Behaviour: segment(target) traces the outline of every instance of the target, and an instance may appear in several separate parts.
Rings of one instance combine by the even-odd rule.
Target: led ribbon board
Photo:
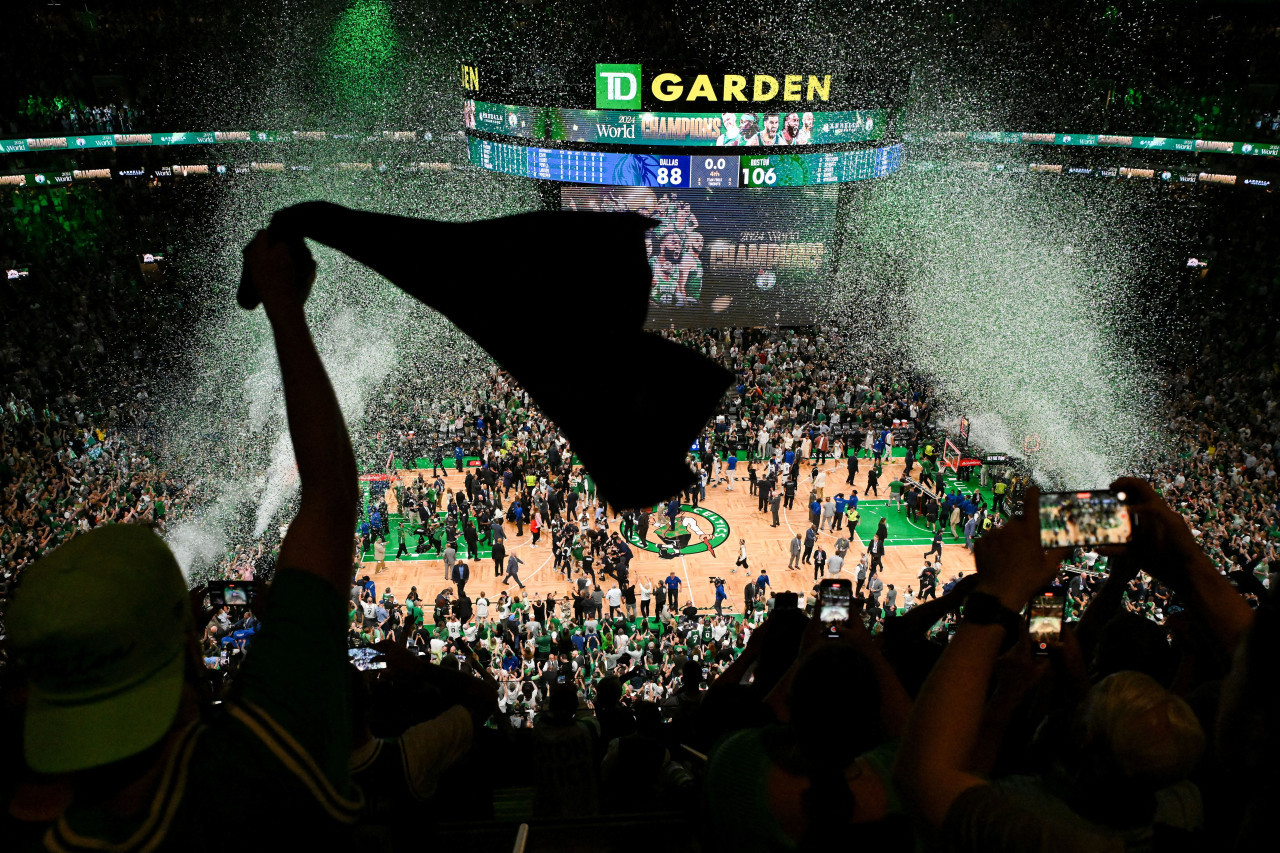
[[[471,164],[487,170],[537,179],[571,183],[680,189],[689,188],[788,187],[844,183],[887,176],[897,171],[903,163],[902,144],[850,151],[802,154],[733,155],[717,152],[704,155],[629,154],[544,148],[489,141],[472,137],[468,139]]]
[[[618,110],[588,110],[554,109],[549,111],[548,138],[555,141],[655,146],[714,147],[798,146],[866,142],[881,139],[887,129],[884,110],[825,112],[780,111],[701,113],[656,113]]]

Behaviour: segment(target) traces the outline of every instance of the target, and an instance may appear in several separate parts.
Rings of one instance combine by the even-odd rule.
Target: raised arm
[[[1150,484],[1135,478],[1122,478],[1111,485],[1113,489],[1126,491],[1130,496],[1129,503],[1134,522],[1134,534],[1131,549],[1142,562],[1146,571],[1176,591],[1214,638],[1224,659],[1229,659],[1253,623],[1254,615],[1247,602],[1216,568],[1194,537],[1185,520],[1156,494]]]
[[[906,802],[933,827],[940,827],[952,803],[964,790],[987,783],[967,769],[981,730],[989,683],[1007,631],[1001,624],[977,624],[968,620],[962,623],[917,696],[903,736],[894,777]],[[979,540],[976,555],[979,581],[977,591],[993,597],[1020,622],[1018,615],[1031,596],[1052,580],[1062,557],[1058,550],[1047,554],[1040,548],[1037,515],[1029,513],[1010,521],[1005,527]],[[1026,505],[1036,506],[1038,490],[1028,489]]]
[[[246,268],[260,296],[272,328],[280,364],[289,428],[297,462],[301,489],[299,509],[281,546],[279,567],[317,574],[345,596],[349,588],[350,535],[356,524],[358,497],[356,466],[347,430],[334,390],[312,340],[303,309],[306,292],[300,292],[295,282],[295,264],[285,243],[270,244],[261,230],[246,251]],[[309,274],[314,281],[314,263]]]

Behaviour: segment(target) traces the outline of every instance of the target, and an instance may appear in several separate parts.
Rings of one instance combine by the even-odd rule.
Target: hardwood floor
[[[637,548],[631,564],[632,578],[644,577],[655,584],[673,570],[682,581],[681,598],[691,597],[696,607],[709,608],[714,602],[714,590],[708,579],[716,575],[727,579],[728,612],[741,612],[745,583],[766,569],[775,591],[802,591],[809,595],[816,583],[811,565],[789,571],[789,542],[808,527],[804,483],[809,471],[806,463],[794,509],[780,511],[780,527],[771,527],[771,514],[757,512],[757,498],[749,493],[745,463],[740,463],[737,474],[743,478],[729,491],[725,484],[708,488],[706,500],[699,504],[723,517],[729,524],[728,540],[715,548],[716,557],[707,552],[684,555],[669,560]],[[553,570],[549,537],[544,536],[535,548],[526,527],[524,536],[517,538],[513,524],[507,524],[507,548],[525,560],[519,575],[528,593],[564,595],[572,584],[559,572]],[[414,585],[424,598],[431,599],[448,584],[442,561],[389,561],[385,570],[374,577],[374,563],[366,560],[363,571],[375,579],[380,591],[389,587],[400,602]],[[909,586],[918,594],[918,576],[928,544],[889,546],[884,559],[883,582],[903,591]],[[492,559],[471,562],[472,576],[466,588],[472,599],[482,592],[493,598],[503,589],[520,593],[514,582],[505,587],[495,575]],[[941,584],[959,572],[971,573],[974,568],[973,558],[962,545],[943,544]],[[845,465],[832,461],[823,466],[828,473],[828,494],[847,490]],[[866,524],[860,525],[861,542],[851,543],[845,577],[849,577],[874,528]],[[896,460],[886,464],[880,480],[880,495],[888,497],[887,483],[902,474],[903,462]],[[750,573],[735,567],[739,539],[745,539]],[[818,539],[830,554],[838,534],[823,531]],[[864,459],[854,486],[865,492],[868,465]],[[463,478],[456,471],[445,478],[448,488],[461,488]],[[401,471],[398,475],[407,483],[417,471]],[[636,476],[643,476],[644,463],[636,462]],[[601,587],[607,590],[613,581],[605,578]],[[618,529],[611,517],[609,529]]]

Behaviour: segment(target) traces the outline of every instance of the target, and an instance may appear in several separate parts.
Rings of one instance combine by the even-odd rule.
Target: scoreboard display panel
[[[650,328],[726,325],[803,324],[815,321],[835,259],[831,250],[837,197],[837,187],[800,187],[788,189],[736,189],[568,186],[561,188],[561,208],[566,210],[635,211],[660,221],[646,236],[647,254],[653,274],[648,319]],[[601,280],[607,280],[607,271],[600,271]]]
[[[839,152],[796,154],[726,154],[716,150],[701,154],[622,153],[543,148],[468,137],[470,161],[483,169],[543,180],[616,186],[708,189],[798,187],[851,182],[887,176],[900,169],[903,160],[901,144]]]

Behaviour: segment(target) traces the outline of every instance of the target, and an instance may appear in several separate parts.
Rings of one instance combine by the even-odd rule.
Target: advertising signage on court
[[[641,64],[597,63],[595,75],[596,109],[656,109],[677,110],[692,106],[748,104],[763,106],[809,105],[826,106],[832,101],[832,74],[795,69],[766,73],[717,73],[657,68],[646,72]]]

